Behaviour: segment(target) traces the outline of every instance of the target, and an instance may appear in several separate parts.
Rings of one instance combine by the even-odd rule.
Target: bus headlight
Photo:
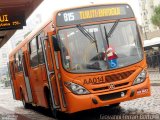
[[[82,95],[89,94],[90,92],[88,90],[81,86],[77,84],[70,82],[65,82],[65,86],[72,92],[75,94]]]
[[[146,70],[142,70],[141,72],[136,78],[133,83],[133,85],[139,84],[145,81],[147,73]]]

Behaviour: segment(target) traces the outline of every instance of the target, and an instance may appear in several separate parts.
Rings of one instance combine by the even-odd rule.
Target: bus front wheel
[[[48,107],[52,117],[57,118],[57,109],[56,111],[53,107],[52,99],[50,93],[51,92],[47,92],[47,97]]]

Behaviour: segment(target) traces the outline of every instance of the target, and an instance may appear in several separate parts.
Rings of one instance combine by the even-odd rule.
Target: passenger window
[[[31,54],[32,53],[37,51],[37,42],[35,37],[30,43],[31,50]]]
[[[22,51],[21,50],[15,54],[14,57],[14,70],[17,74],[17,72],[21,72],[22,70],[22,66],[21,57],[21,53]]]
[[[18,53],[18,72],[21,72],[23,70],[22,65],[22,57],[21,59],[22,55],[22,51],[21,49]]]
[[[18,54],[15,54],[14,57],[14,71],[17,72],[18,72]]]
[[[51,53],[51,46],[49,42],[47,41],[45,41],[45,46],[46,48],[45,49],[47,61],[49,65],[48,64],[49,70],[49,71],[53,71],[53,59]]]
[[[10,64],[10,73],[12,80],[15,80],[15,76],[14,65],[14,61],[11,61]]]
[[[37,47],[37,41],[35,37],[29,44],[30,50],[30,61],[31,67],[34,67],[38,65],[38,60]]]
[[[44,63],[44,59],[42,47],[41,38],[43,35],[43,33],[42,33],[37,37],[38,39],[38,54],[39,64],[43,64]]]

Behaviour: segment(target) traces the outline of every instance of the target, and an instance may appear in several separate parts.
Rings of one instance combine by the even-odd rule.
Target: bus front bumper
[[[72,93],[68,93],[66,94],[67,110],[66,112],[68,113],[72,113],[89,109],[91,109],[106,106],[107,106],[118,103],[134,99],[143,97],[150,96],[151,94],[150,86],[150,82],[149,78],[146,78],[146,79],[143,83],[133,86],[108,92],[96,93],[97,94],[80,95],[76,95]]]

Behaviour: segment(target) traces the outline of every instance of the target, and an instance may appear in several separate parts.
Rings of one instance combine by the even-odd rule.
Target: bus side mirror
[[[60,51],[59,42],[58,44],[58,39],[54,36],[52,36],[53,44],[55,52],[56,51]]]

